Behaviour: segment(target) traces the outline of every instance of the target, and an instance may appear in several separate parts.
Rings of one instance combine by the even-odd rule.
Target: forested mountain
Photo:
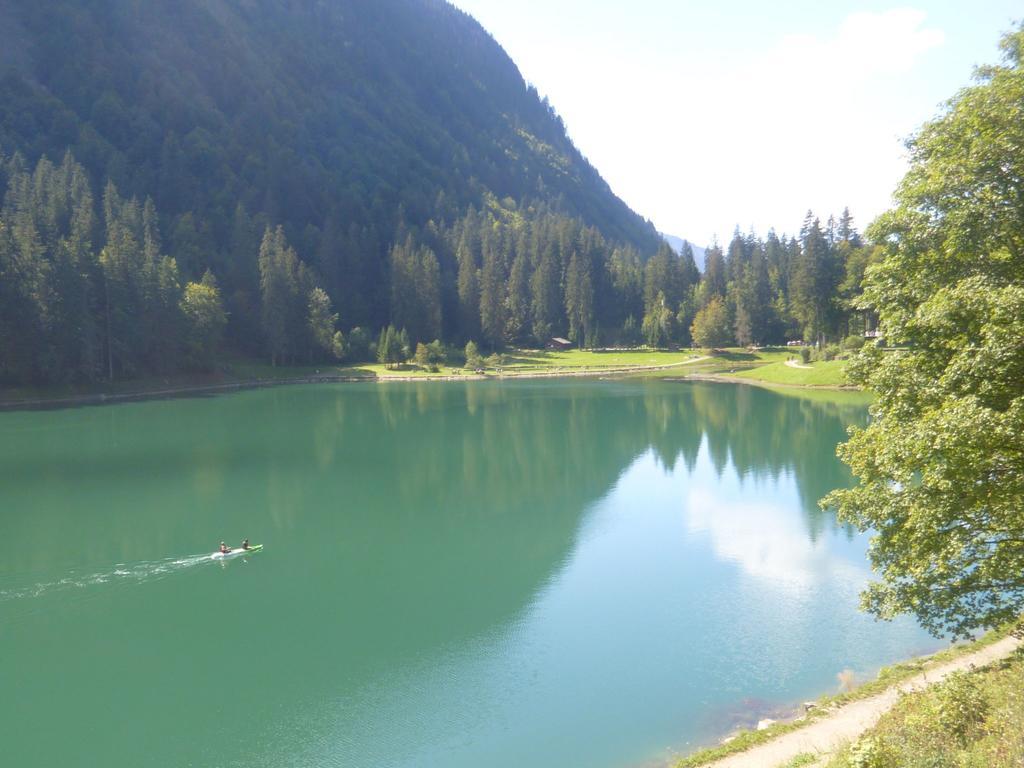
[[[405,358],[419,342],[476,343],[484,349],[543,344],[560,335],[582,346],[612,344],[689,345],[698,326],[700,344],[769,343],[806,335],[818,341],[846,334],[866,254],[847,217],[823,229],[810,217],[799,239],[735,237],[727,252],[709,247],[703,279],[687,243],[678,254],[616,196],[572,144],[560,119],[523,79],[509,57],[475,21],[442,0],[95,0],[0,0],[0,383],[72,383],[211,368],[226,350],[282,363]]]
[[[260,287],[257,254],[262,232],[279,226],[298,257],[334,302],[341,327],[378,327],[392,320],[394,291],[390,278],[393,247],[477,213],[492,219],[530,222],[554,218],[598,232],[606,242],[650,255],[660,242],[654,229],[619,200],[571,142],[558,115],[523,79],[513,62],[475,20],[441,0],[173,0],[135,1],[3,0],[0,4],[0,155],[7,158],[0,182],[6,190],[12,177],[46,157],[58,165],[68,151],[82,167],[97,203],[108,180],[125,199],[151,200],[163,234],[162,251],[174,261],[182,279],[197,281],[210,269],[224,295],[233,345],[261,351],[264,332],[257,324]],[[445,327],[451,336],[465,336],[455,317],[456,253],[435,252],[448,306]]]

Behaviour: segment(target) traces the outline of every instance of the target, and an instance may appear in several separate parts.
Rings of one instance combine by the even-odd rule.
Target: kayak
[[[231,559],[238,556],[249,554],[260,551],[264,545],[261,544],[254,545],[251,545],[247,550],[240,547],[231,549],[228,553],[216,552],[209,557],[213,560],[222,560]]]

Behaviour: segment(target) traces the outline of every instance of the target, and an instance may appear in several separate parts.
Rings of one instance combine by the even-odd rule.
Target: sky
[[[623,200],[663,231],[706,246],[714,237],[727,242],[734,229],[796,233],[808,208],[824,219],[848,206],[861,229],[891,204],[891,194],[906,169],[905,139],[940,110],[942,104],[969,83],[975,65],[999,62],[998,40],[1024,12],[1018,0],[921,0],[911,3],[786,0],[454,0],[454,4],[476,17],[514,59],[526,79],[547,96],[566,124],[572,140]]]

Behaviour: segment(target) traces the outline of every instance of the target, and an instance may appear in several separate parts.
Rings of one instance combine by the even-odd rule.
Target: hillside
[[[470,209],[551,210],[597,228],[605,238],[652,254],[659,242],[653,228],[619,200],[571,142],[559,117],[524,81],[515,64],[475,20],[441,0],[336,0],[328,4],[311,0],[100,0],[96,2],[1,0],[0,5],[0,153],[21,153],[31,165],[43,154],[57,162],[69,148],[98,189],[109,178],[123,195],[154,199],[169,252],[186,278],[198,278],[208,266],[231,283],[231,229],[239,205],[261,225],[281,225],[302,259],[324,272],[339,272],[326,287],[338,304],[352,304],[337,285],[348,283],[363,300],[346,320],[376,327],[388,320],[388,289],[379,279],[398,233],[460,218]]]

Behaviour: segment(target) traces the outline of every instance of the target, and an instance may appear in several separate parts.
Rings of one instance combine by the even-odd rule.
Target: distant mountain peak
[[[694,260],[699,270],[703,273],[705,264],[706,252],[706,248],[697,245],[692,242],[680,237],[662,232],[660,235],[673,249],[677,254],[681,253],[684,244],[688,242],[693,252]]]

